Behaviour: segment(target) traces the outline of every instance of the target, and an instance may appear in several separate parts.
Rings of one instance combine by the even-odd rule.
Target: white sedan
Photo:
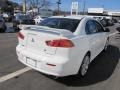
[[[92,18],[76,16],[65,16],[67,17],[61,16],[53,16],[55,17],[48,18],[42,21],[39,25],[40,26],[33,26],[31,25],[27,26],[23,26],[22,29],[18,34],[18,38],[19,42],[16,48],[17,53],[19,61],[28,66],[45,74],[61,77],[71,75],[75,75],[77,74],[81,76],[85,76],[88,70],[91,61],[102,51],[107,49],[109,37],[108,36],[109,29],[104,29],[102,25],[99,22]]]

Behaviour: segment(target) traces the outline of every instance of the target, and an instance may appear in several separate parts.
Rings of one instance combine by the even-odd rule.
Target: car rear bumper
[[[27,66],[28,66],[45,74],[56,76],[61,77],[71,75],[74,73],[72,71],[71,73],[71,68],[69,67],[71,67],[67,59],[65,58],[55,57],[54,55],[50,57],[51,56],[46,56],[42,55],[38,54],[40,55],[30,52],[29,52],[20,46],[19,45],[16,47],[16,51],[18,56],[18,60]]]

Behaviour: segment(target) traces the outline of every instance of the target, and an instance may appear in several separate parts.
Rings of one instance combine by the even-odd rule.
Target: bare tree
[[[50,4],[50,1],[46,0],[27,0],[27,3],[31,6],[29,7],[34,7],[32,8],[37,7],[41,8],[44,7],[48,7],[52,4]]]

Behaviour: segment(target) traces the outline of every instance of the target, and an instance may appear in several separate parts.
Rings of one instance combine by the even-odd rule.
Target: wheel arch
[[[92,51],[88,50],[83,57],[82,61],[79,66],[78,73],[79,73],[81,67],[84,57],[88,54],[91,59],[91,52]]]

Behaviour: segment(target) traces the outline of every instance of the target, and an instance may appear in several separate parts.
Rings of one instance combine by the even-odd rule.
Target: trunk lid
[[[47,27],[29,26],[23,26],[22,29],[22,31],[24,31],[28,33],[25,35],[26,39],[26,48],[32,51],[36,52],[36,51],[40,53],[50,54],[52,55],[56,54],[57,48],[58,47],[51,47],[46,45],[46,41],[49,40],[61,39],[73,36],[72,32],[65,30],[53,29],[52,27],[52,29]]]

